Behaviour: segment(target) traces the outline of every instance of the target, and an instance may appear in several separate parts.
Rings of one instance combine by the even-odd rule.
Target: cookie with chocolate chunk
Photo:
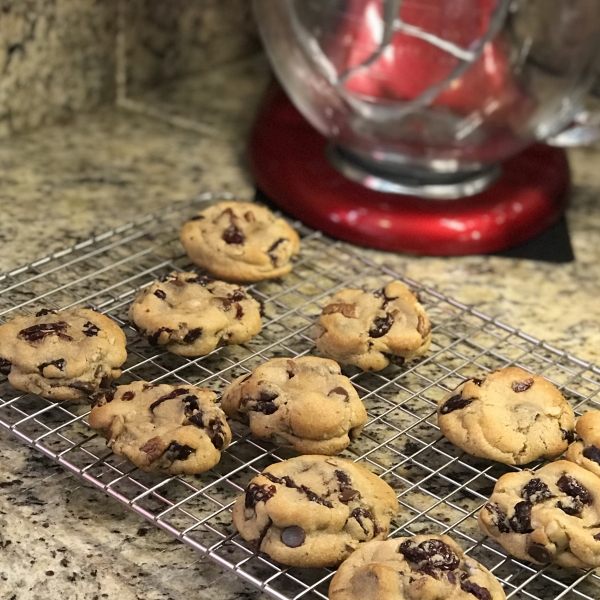
[[[576,431],[580,439],[569,446],[566,456],[567,459],[585,468],[600,477],[600,411],[590,411],[585,413],[577,420],[576,427]]]
[[[431,328],[429,320],[416,295],[400,282],[395,281],[376,291],[367,291],[359,289],[344,289],[336,293],[325,305],[319,318],[315,330],[317,348],[326,356],[335,360],[341,364],[355,365],[366,371],[378,371],[388,366],[391,357],[397,357],[403,361],[420,357],[426,353],[431,343]]]
[[[107,444],[115,454],[128,459],[142,470],[172,475],[201,473],[216,465],[231,441],[231,432],[221,409],[215,404],[216,395],[210,390],[189,385],[176,386],[138,381],[100,394],[96,399],[89,417],[90,426],[101,433],[107,440]]]
[[[83,308],[73,308],[66,310],[42,309],[34,315],[17,317],[0,326],[0,369],[8,375],[9,382],[17,389],[33,393],[52,400],[71,400],[82,399],[108,385],[122,374],[120,367],[126,360],[126,339],[122,330],[109,318],[95,311]]]
[[[314,357],[302,357],[294,359],[276,358],[268,361],[249,374],[240,377],[224,390],[222,398],[222,407],[228,417],[249,424],[251,430],[256,436],[268,439],[284,447],[290,447],[301,454],[322,454],[331,455],[340,453],[359,435],[367,420],[367,413],[356,391],[348,378],[341,374],[340,366],[332,360]]]
[[[501,544],[509,553],[520,559],[542,564],[553,562],[565,567],[587,568],[600,566],[600,478],[574,463],[561,460],[546,465],[535,472],[527,471],[505,474],[499,479],[489,500],[479,513],[479,522],[481,530]]]
[[[509,367],[489,374],[483,379],[469,379],[441,399],[438,406],[438,423],[441,430],[450,441],[471,455],[513,465],[522,465],[541,458],[552,459],[563,453],[573,435],[574,423],[573,409],[554,385],[542,377],[530,373],[518,367]]]
[[[244,288],[193,273],[172,272],[161,280],[153,283],[139,292],[130,308],[129,317],[152,345],[163,345],[174,354],[193,357],[206,355],[219,346],[244,343],[259,333],[262,326],[260,304]]]
[[[489,570],[470,557],[465,555],[459,545],[446,535],[416,535],[366,543],[350,556],[338,569],[331,581],[328,594],[329,600],[378,600],[382,599],[407,600],[504,600],[506,596],[500,583]]]
[[[230,201],[224,201],[208,207],[182,226],[180,239],[191,261],[218,277],[229,280],[244,281],[257,281],[279,277],[289,273],[292,267],[290,260],[299,252],[300,242],[297,232],[284,220],[276,217],[267,208],[253,203]]]
[[[375,539],[386,539],[391,519],[395,516],[398,504],[394,490],[382,480],[356,463],[340,458],[312,455],[304,455],[271,465],[250,481],[244,494],[233,505],[233,522],[243,538],[251,543],[258,550],[285,565],[301,567],[322,567],[338,565],[365,542]]]

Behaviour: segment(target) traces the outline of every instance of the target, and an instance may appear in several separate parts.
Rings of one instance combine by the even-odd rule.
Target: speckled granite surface
[[[0,204],[2,208],[0,270],[7,270],[170,203],[208,189],[232,191],[248,199],[253,191],[243,165],[243,136],[202,137],[145,117],[106,110],[92,116],[78,117],[66,127],[52,127],[0,144]],[[78,600],[129,599],[159,600],[216,597],[225,599],[262,596],[143,521],[61,471],[8,436],[0,432],[0,600],[52,600],[62,598]],[[600,229],[600,173],[597,168],[600,150],[578,150],[571,153],[575,184],[568,217],[577,259],[573,264],[557,265],[497,257],[419,258],[370,253],[378,260],[385,261],[410,276],[588,360],[600,362],[600,246],[597,242]],[[245,132],[251,117],[236,115],[236,131]],[[231,133],[230,120],[223,112],[221,121],[215,118],[214,125]],[[175,96],[183,103],[183,93]]]

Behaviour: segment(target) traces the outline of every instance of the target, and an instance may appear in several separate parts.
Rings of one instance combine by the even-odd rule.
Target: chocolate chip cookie
[[[98,395],[89,417],[89,425],[107,438],[107,444],[115,454],[128,459],[143,471],[164,473],[172,475],[201,473],[213,467],[219,462],[222,453],[231,442],[231,433],[224,414],[215,403],[216,395],[210,390],[189,385],[175,386],[138,381]]]
[[[125,334],[109,317],[83,307],[65,310],[43,309],[31,316],[18,316],[0,327],[0,369],[7,374],[9,382],[17,389],[36,394],[52,400],[73,400],[85,398],[121,375],[120,367],[127,359]]]
[[[469,379],[440,400],[438,408],[438,423],[441,430],[450,441],[471,455],[513,465],[522,465],[541,458],[552,459],[563,453],[573,435],[574,423],[573,409],[554,385],[540,376],[534,375],[518,367],[509,367],[489,374],[483,379]]]
[[[253,373],[238,378],[223,392],[222,407],[228,417],[249,424],[251,430],[256,436],[269,439],[275,443],[292,448],[302,454],[322,454],[331,455],[340,453],[359,435],[367,419],[367,413],[356,391],[348,378],[341,374],[340,366],[331,360],[314,357],[301,357],[296,359],[274,358],[255,369]]]
[[[581,439],[571,444],[567,451],[566,458],[590,471],[600,477],[600,411],[589,411],[584,414],[577,420],[576,427],[577,434]]]
[[[359,289],[344,289],[336,293],[323,308],[316,327],[316,345],[324,355],[342,364],[355,365],[366,371],[379,371],[389,365],[391,355],[404,360],[409,360],[425,355],[431,343],[431,328],[429,320],[417,298],[405,285],[399,282],[392,282],[381,289],[374,291],[366,291]]]
[[[491,572],[475,560],[465,555],[459,545],[448,536],[428,535],[417,535],[413,537],[403,537],[379,541],[372,541],[363,545],[342,564],[331,581],[328,594],[329,600],[378,600],[383,599],[406,600],[504,600],[506,596],[501,585]]]
[[[574,463],[561,460],[546,465],[535,472],[525,471],[503,475],[497,482],[492,495],[479,514],[479,523],[482,531],[497,541],[513,556],[540,564],[553,562],[562,566],[583,568],[600,566],[600,478]]]
[[[156,281],[139,292],[130,308],[129,317],[152,345],[163,345],[174,354],[193,357],[206,355],[219,346],[246,342],[261,331],[261,306],[244,288],[193,273],[172,272],[160,281]]]
[[[338,458],[313,455],[304,455],[271,465],[251,480],[244,495],[237,499],[233,508],[233,522],[243,538],[282,564],[300,567],[322,567],[338,565],[363,543],[375,539],[386,539],[390,523],[397,510],[396,495],[392,488],[376,476],[353,462]]]
[[[289,273],[292,267],[290,259],[299,252],[300,243],[298,234],[283,219],[275,217],[267,208],[253,203],[229,201],[212,205],[183,225],[180,235],[181,241],[191,261],[220,278],[239,281],[257,281],[279,277]]]

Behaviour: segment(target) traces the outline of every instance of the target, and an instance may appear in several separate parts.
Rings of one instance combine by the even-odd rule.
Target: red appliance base
[[[564,151],[538,143],[502,164],[503,174],[491,187],[472,197],[450,201],[428,200],[412,196],[382,193],[364,187],[347,179],[331,166],[324,155],[327,141],[303,118],[280,88],[274,87],[267,94],[257,118],[249,145],[249,165],[257,186],[276,204],[289,214],[333,237],[364,246],[390,251],[427,255],[463,255],[495,252],[515,246],[537,235],[559,219],[566,207],[569,182],[569,168]]]

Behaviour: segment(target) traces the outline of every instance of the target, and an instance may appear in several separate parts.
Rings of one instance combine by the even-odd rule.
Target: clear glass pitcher
[[[338,169],[351,178],[378,190],[448,199],[475,194],[490,184],[499,172],[498,164],[536,141],[555,137],[578,117],[582,97],[593,83],[600,41],[600,0],[254,0],[255,12],[265,46],[281,83],[304,116],[331,141],[329,156]]]

